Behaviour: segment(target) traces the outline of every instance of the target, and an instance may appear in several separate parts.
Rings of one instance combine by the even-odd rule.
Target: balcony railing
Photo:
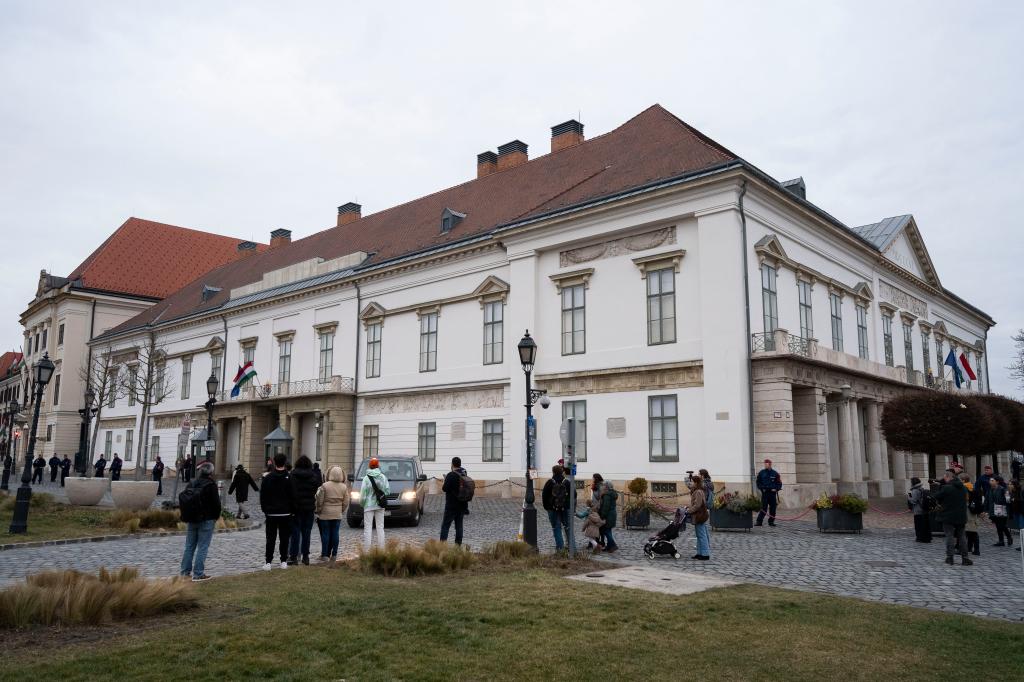
[[[324,381],[317,379],[294,381],[276,384],[248,384],[241,389],[238,396],[231,397],[230,390],[221,392],[219,401],[242,400],[264,400],[288,397],[329,393],[354,393],[354,379],[347,377],[333,376]]]

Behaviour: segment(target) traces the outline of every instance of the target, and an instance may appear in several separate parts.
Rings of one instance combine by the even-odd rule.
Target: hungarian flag
[[[951,348],[943,364],[952,368],[953,377],[956,388],[960,388],[963,381],[963,372],[953,349]]]
[[[231,397],[237,397],[242,387],[256,376],[256,372],[252,361],[248,361],[244,365],[239,367],[234,379],[234,385],[231,391]]]
[[[977,380],[977,376],[970,365],[964,353],[961,353],[958,359],[962,369],[971,380]]]

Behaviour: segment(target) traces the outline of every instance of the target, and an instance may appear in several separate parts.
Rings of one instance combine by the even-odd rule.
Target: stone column
[[[288,424],[288,430],[293,439],[292,444],[292,455],[291,460],[293,464],[298,458],[304,454],[301,449],[302,445],[301,440],[301,415],[294,413],[289,415]]]
[[[892,475],[894,494],[901,494],[907,491],[909,488],[907,477],[907,470],[906,457],[904,452],[893,448],[892,453],[893,470]]]
[[[849,400],[844,400],[838,403],[838,427],[840,466],[840,479],[837,487],[839,493],[851,493],[866,496],[867,484],[857,478],[857,466],[856,458],[860,456],[854,449],[852,410],[855,403]]]
[[[876,497],[892,497],[894,488],[892,482],[885,474],[882,458],[882,444],[879,418],[878,403],[874,401],[868,401],[865,405],[867,433],[867,451],[869,466],[869,495]]]

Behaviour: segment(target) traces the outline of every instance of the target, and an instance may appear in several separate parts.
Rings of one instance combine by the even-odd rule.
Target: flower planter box
[[[751,511],[739,512],[735,512],[725,508],[710,510],[710,520],[712,528],[717,531],[722,530],[750,530],[753,526],[753,514]]]
[[[624,517],[624,524],[627,529],[647,529],[650,525],[650,510],[646,509],[637,510],[625,512]]]
[[[95,506],[100,502],[109,488],[110,481],[105,478],[81,477],[68,477],[65,481],[66,492],[69,504],[79,506]]]
[[[850,533],[859,532],[863,529],[862,514],[858,513],[856,514],[850,513],[838,508],[832,508],[828,509],[817,509],[817,527],[820,532]]]
[[[116,509],[139,510],[149,509],[157,495],[158,487],[158,481],[132,481],[120,480],[111,482],[111,495]]]

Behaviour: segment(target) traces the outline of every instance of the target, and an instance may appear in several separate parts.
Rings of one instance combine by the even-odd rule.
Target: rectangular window
[[[798,289],[800,336],[805,339],[813,338],[812,290],[811,283],[799,280],[797,282]]]
[[[906,368],[908,373],[912,371],[914,366],[913,360],[912,337],[912,324],[902,323],[905,355]]]
[[[436,360],[437,356],[437,330],[438,314],[434,312],[424,314],[420,316],[420,348],[419,371],[424,372],[435,371],[437,368]]]
[[[62,322],[58,328],[58,346],[63,345],[64,341],[64,332],[65,326]]]
[[[675,311],[674,268],[670,267],[647,273],[646,279],[647,287],[648,345],[676,342]]]
[[[136,366],[129,367],[129,371],[128,402],[129,407],[134,406],[136,402],[136,396],[135,392],[138,381],[138,370]],[[111,407],[113,406],[114,391],[111,391],[111,402],[107,405]]]
[[[155,461],[156,457],[160,454],[160,436],[152,436],[151,441],[151,446],[149,451],[148,456],[143,464],[147,464],[151,461]]]
[[[166,365],[162,362],[155,366],[155,379],[153,383],[153,387],[152,404],[159,404],[165,398],[166,376]]]
[[[777,273],[775,268],[767,264],[762,264],[761,270],[763,315],[763,330],[765,334],[765,350],[774,350],[774,332],[778,327],[777,288]]]
[[[211,374],[217,378],[219,382],[223,383],[222,380],[222,364],[223,356],[220,352],[211,354]]]
[[[114,372],[109,372],[105,389],[107,392],[106,396],[107,400],[107,407],[111,408],[115,407],[117,394],[117,374]],[[137,369],[133,368],[129,371],[132,378],[132,387],[134,387],[134,378],[137,373]],[[129,406],[134,405],[134,394],[129,390]],[[97,398],[101,400],[102,398]]]
[[[832,346],[835,351],[844,351],[842,321],[842,299],[840,295],[835,293],[830,293],[830,303],[832,336]]]
[[[585,288],[583,284],[561,288],[562,306],[562,355],[581,354],[585,352]]]
[[[936,351],[937,373],[940,380],[944,379],[945,370],[944,367],[943,342],[942,337],[936,336]]]
[[[282,385],[289,383],[290,381],[291,358],[292,352],[292,339],[279,339],[279,356],[278,383]]]
[[[125,436],[125,458],[124,456],[125,461],[133,461],[133,452],[134,446],[133,442],[134,438],[134,433],[133,429],[127,429]]]
[[[181,391],[181,399],[189,399],[190,395],[190,389],[193,359],[190,357],[182,357],[182,364]]]
[[[333,375],[333,349],[334,331],[325,331],[320,333],[319,338],[320,343],[319,362],[319,379],[320,383],[328,383]]]
[[[52,424],[47,424],[45,440],[48,441],[52,441],[54,425]]]
[[[498,462],[503,461],[503,420],[483,420],[483,426],[482,449],[482,461],[487,462]]]
[[[576,454],[576,460],[579,462],[587,462],[586,417],[586,401],[582,400],[575,401],[566,401],[562,403],[562,420],[574,419],[576,423],[575,430],[576,440],[575,444]],[[566,447],[563,445],[562,452],[563,458],[567,457]]]
[[[48,333],[48,329],[44,329],[42,333],[42,347],[45,351],[47,349]]]
[[[894,366],[893,342],[892,333],[892,315],[883,315],[882,319],[885,360],[885,364],[890,367]]]
[[[858,353],[860,358],[864,359],[868,359],[869,353],[867,319],[867,311],[866,306],[857,303],[856,307],[858,339]]]
[[[38,333],[36,333],[34,339],[34,352],[38,354],[39,348],[39,342],[40,338]]]
[[[364,425],[363,430],[363,459],[378,455],[379,450],[379,425]]]
[[[498,301],[484,303],[483,350],[483,364],[500,364],[503,360],[503,302]]]
[[[59,404],[60,393],[61,383],[61,375],[56,375],[54,380],[53,399],[53,405],[56,406]]]
[[[255,344],[251,344],[243,347],[243,364],[254,362],[255,348]]]
[[[923,354],[923,370],[926,380],[931,374],[930,344],[929,339],[929,334],[922,329],[921,335],[921,339]]]
[[[112,454],[113,436],[113,431],[106,431],[105,436],[104,453],[104,457],[109,460]]]
[[[675,462],[679,461],[678,436],[677,398],[673,395],[667,396],[649,396],[649,457],[651,462],[668,461]]]
[[[366,360],[366,377],[379,377],[381,373],[381,346],[382,326],[381,322],[367,325],[366,332],[367,339]]]
[[[421,461],[435,461],[436,457],[436,423],[432,422],[418,423],[418,455]]]

